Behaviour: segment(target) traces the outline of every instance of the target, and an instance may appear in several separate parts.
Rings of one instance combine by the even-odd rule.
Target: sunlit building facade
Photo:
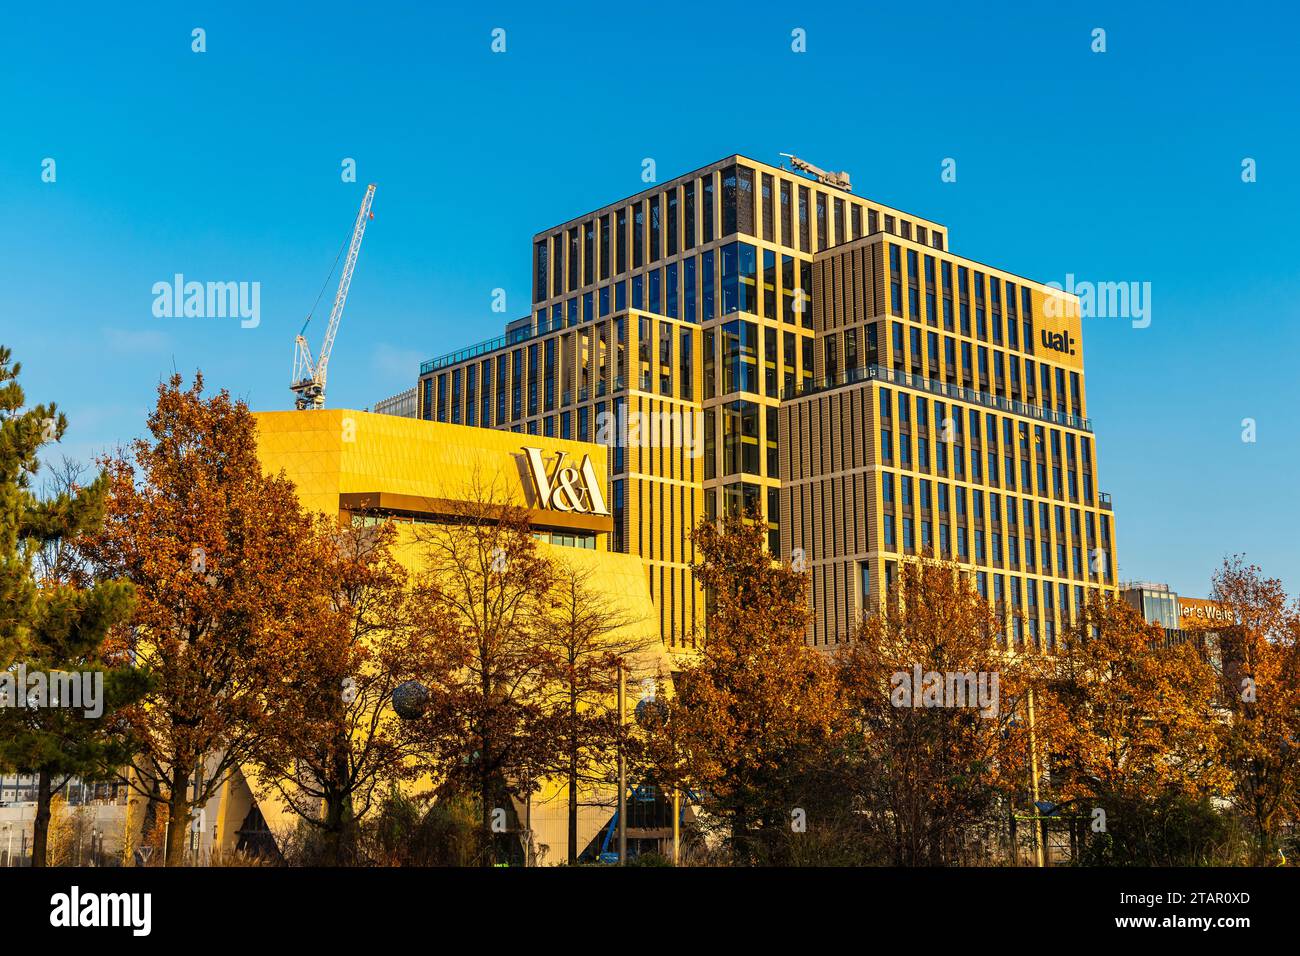
[[[884,231],[820,253],[813,266],[813,376],[786,393],[781,409],[783,552],[803,555],[811,574],[815,642],[830,645],[850,638],[857,620],[889,593],[900,560],[924,555],[958,563],[1006,622],[1001,639],[1014,649],[1053,651],[1062,628],[1085,605],[1090,591],[1115,589],[1114,530],[1110,497],[1097,489],[1096,446],[1084,384],[1081,328],[1076,299],[1044,285],[898,234]]]
[[[419,380],[420,414],[422,418],[608,443],[615,548],[637,554],[645,562],[665,641],[672,647],[690,647],[698,631],[704,603],[692,580],[690,531],[702,517],[736,505],[754,505],[768,526],[771,550],[780,550],[779,408],[782,392],[813,376],[813,328],[808,304],[814,258],[819,252],[879,230],[904,228],[943,248],[944,228],[767,164],[732,156],[534,235],[532,247],[533,313],[508,325],[504,336],[424,363]]]
[[[704,598],[693,584],[691,531],[700,520],[736,506],[755,507],[766,525],[770,552],[810,569],[815,622],[809,639],[827,645],[847,638],[858,615],[877,600],[899,559],[927,548],[970,566],[992,599],[1030,601],[1026,580],[1033,579],[1035,607],[1054,614],[1031,619],[1034,642],[1054,636],[1058,609],[1078,605],[1076,590],[1114,581],[1110,505],[1095,486],[1095,450],[1084,404],[1078,319],[1050,323],[1072,356],[1038,346],[1045,287],[949,254],[947,228],[783,168],[734,155],[536,234],[532,242],[533,308],[498,337],[423,363],[416,393],[421,419],[607,444],[614,548],[642,558],[665,642],[674,649],[690,648],[700,632]],[[938,398],[934,389],[882,379],[884,373],[925,376],[971,394],[920,410],[930,444],[880,460],[882,433],[920,441],[919,427],[886,428],[879,415],[881,390],[902,415]],[[962,471],[937,474],[935,412],[979,429],[979,438],[961,442]],[[997,528],[964,513],[939,531],[939,484],[950,507],[998,509]],[[884,496],[900,493],[907,475],[910,493],[930,495],[925,515]],[[1002,447],[1012,455],[1014,486],[1002,478]],[[1014,546],[1003,515],[1009,502],[1016,508]],[[998,457],[998,475],[985,475],[987,454]],[[1047,508],[1048,533],[1038,533],[1040,505]],[[981,455],[978,472],[963,463],[974,450]],[[974,488],[997,497],[974,505]],[[1030,510],[1033,535],[1019,535]],[[1021,450],[1022,425],[1034,453]],[[996,442],[983,439],[988,426],[998,430]]]

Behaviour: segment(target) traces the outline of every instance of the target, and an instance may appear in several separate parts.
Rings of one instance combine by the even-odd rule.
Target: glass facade
[[[816,520],[844,527],[879,520],[872,546],[837,570],[818,557],[811,566],[814,604],[840,603],[847,592],[882,598],[889,562],[908,554],[933,553],[988,568],[1005,601],[1030,623],[1008,629],[1013,639],[1044,640],[1060,631],[1058,580],[1113,586],[1112,526],[1108,500],[1098,490],[1082,373],[1034,353],[1042,288],[948,253],[946,229],[779,168],[733,156],[533,237],[532,321],[511,324],[511,335],[423,363],[418,394],[423,418],[611,442],[612,547],[641,555],[663,610],[665,639],[691,619],[689,531],[698,518],[734,506],[753,507],[769,527],[769,550],[780,555],[805,540]],[[681,448],[650,445],[606,424],[620,419],[668,415],[693,422]],[[809,449],[817,445],[835,475],[858,469],[861,484],[785,495],[786,484],[807,480]],[[886,476],[924,481],[876,512],[873,496]],[[1062,531],[1038,532],[1035,506],[1060,503]],[[838,393],[857,386],[873,390],[870,416]],[[792,425],[786,412],[803,401],[823,410]],[[877,418],[878,401],[890,396],[891,417]],[[472,378],[462,372],[471,361],[482,365]],[[463,411],[477,399],[478,415]]]

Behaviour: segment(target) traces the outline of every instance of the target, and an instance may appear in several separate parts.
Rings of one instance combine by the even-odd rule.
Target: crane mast
[[[342,315],[367,222],[371,217],[371,208],[376,185],[369,184],[359,210],[325,334],[318,356],[314,360],[305,334],[307,322],[296,338],[294,364],[290,388],[295,394],[295,407],[300,410],[324,408],[328,364]]]

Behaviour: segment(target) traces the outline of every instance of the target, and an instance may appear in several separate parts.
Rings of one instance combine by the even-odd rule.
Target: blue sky
[[[0,19],[0,340],[18,353],[30,401],[57,400],[72,420],[62,451],[82,459],[139,433],[159,378],[196,369],[259,409],[287,408],[293,340],[351,226],[366,181],[380,184],[330,371],[329,404],[361,408],[414,383],[418,361],[500,332],[504,321],[529,311],[529,241],[533,232],[639,190],[642,158],[655,159],[661,181],[736,151],[777,164],[782,150],[852,174],[856,192],[947,224],[953,251],[1037,279],[1151,282],[1152,325],[1142,330],[1119,318],[1084,321],[1089,408],[1098,434],[1099,486],[1114,495],[1121,577],[1162,580],[1195,596],[1225,553],[1241,552],[1300,590],[1297,410],[1300,280],[1294,231],[1300,206],[1295,39],[1300,19],[1285,7],[1180,4],[1145,12],[1123,3],[983,4],[651,4],[616,13],[605,4],[462,5],[321,3],[308,6],[241,3],[8,6]],[[151,287],[179,272],[192,279],[260,282],[261,325],[244,330],[236,319],[155,319]],[[357,160],[358,183],[340,182],[343,158]],[[490,310],[496,287],[507,290],[508,316]],[[492,54],[490,31],[505,28],[507,53]],[[1241,182],[1244,157],[1257,160],[1258,182]],[[941,182],[940,162],[956,159],[957,183]],[[1106,29],[1106,53],[1090,52],[1093,28]],[[193,28],[206,30],[207,53],[191,52]],[[793,29],[806,30],[807,53],[791,52]],[[1257,441],[1242,442],[1242,418],[1256,420]],[[56,182],[41,182],[44,158],[56,160]]]

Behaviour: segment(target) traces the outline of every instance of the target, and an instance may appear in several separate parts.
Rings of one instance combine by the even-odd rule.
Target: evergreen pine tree
[[[32,479],[39,469],[38,454],[42,446],[61,437],[67,422],[52,403],[24,410],[25,396],[17,379],[22,367],[0,346],[0,656],[11,673],[0,712],[0,769],[37,776],[37,801],[33,840],[33,866],[45,866],[52,800],[74,776],[89,779],[106,776],[127,759],[128,740],[118,730],[114,712],[142,695],[145,680],[109,635],[129,617],[133,600],[131,584],[117,581],[94,581],[76,555],[75,539],[102,524],[107,483],[103,475],[83,488],[75,482],[75,471],[63,471],[68,480],[41,499],[32,491]],[[49,679],[57,673],[71,673],[93,696],[78,702],[58,698]],[[42,675],[48,683],[45,694],[31,699],[23,676]],[[102,679],[102,692],[92,692]],[[89,685],[80,675],[90,673]]]

